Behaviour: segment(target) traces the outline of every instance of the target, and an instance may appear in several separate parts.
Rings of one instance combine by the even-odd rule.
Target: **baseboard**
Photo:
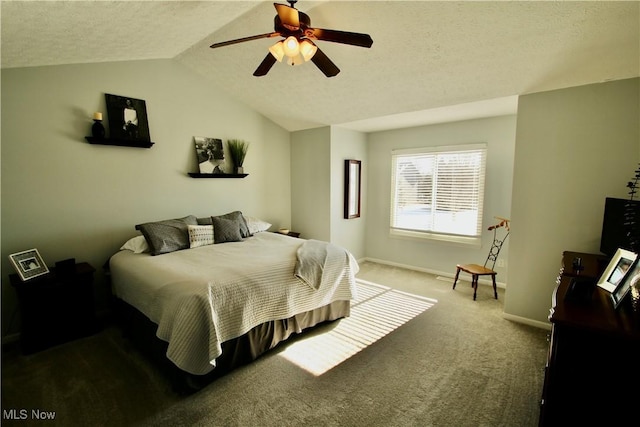
[[[436,276],[442,276],[450,279],[453,281],[455,274],[454,272],[447,272],[436,270],[424,268],[406,264],[398,263],[380,259],[366,257],[361,260],[357,262],[362,262],[367,261],[376,263],[386,265],[432,274]],[[480,279],[478,282],[480,285],[493,286],[492,280]],[[497,287],[502,289],[506,289],[506,283],[497,281],[496,283]],[[464,278],[460,278],[458,279],[469,282],[471,281]]]
[[[542,322],[522,317],[509,314],[503,312],[503,318],[514,322],[523,324],[551,331],[551,323]]]

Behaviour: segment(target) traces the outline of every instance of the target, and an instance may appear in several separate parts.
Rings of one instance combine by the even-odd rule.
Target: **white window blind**
[[[391,230],[397,232],[410,232],[421,237],[432,237],[444,239],[448,236],[459,236],[473,238],[479,238],[482,231],[482,214],[486,160],[486,144],[473,144],[473,145],[439,147],[407,150],[396,150],[392,152]]]

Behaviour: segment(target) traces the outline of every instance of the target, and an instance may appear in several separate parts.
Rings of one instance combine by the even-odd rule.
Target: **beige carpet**
[[[489,287],[480,286],[477,302],[472,300],[472,290],[467,282],[459,283],[454,292],[449,281],[437,280],[433,275],[366,262],[361,265],[359,299],[354,301],[352,317],[322,327],[278,348],[253,363],[219,379],[198,393],[185,397],[174,394],[167,381],[110,326],[95,336],[62,345],[30,356],[21,356],[15,348],[3,348],[2,369],[2,425],[123,426],[136,425],[205,426],[537,426],[547,346],[546,331],[507,321],[502,316],[502,290],[496,302]],[[40,421],[33,419],[38,414],[54,414],[54,421]],[[8,416],[26,415],[26,420],[7,420]]]

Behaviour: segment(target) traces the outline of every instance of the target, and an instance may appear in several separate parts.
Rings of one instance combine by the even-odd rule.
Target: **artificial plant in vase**
[[[227,141],[230,156],[234,166],[233,169],[235,174],[243,174],[243,165],[249,145],[246,141],[233,139]]]
[[[640,203],[634,199],[638,189],[638,184],[640,180],[640,166],[635,172],[635,176],[627,184],[627,188],[629,188],[629,199],[625,205],[625,217],[624,224],[626,228],[629,241],[630,247],[636,253],[640,251]]]

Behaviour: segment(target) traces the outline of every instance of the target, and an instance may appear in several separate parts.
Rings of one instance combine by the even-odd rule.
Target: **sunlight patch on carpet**
[[[357,298],[351,302],[351,317],[341,319],[335,328],[325,333],[307,337],[293,343],[278,355],[313,374],[319,376],[361,351],[436,304],[437,300],[424,297],[400,291],[375,283],[357,279]]]

